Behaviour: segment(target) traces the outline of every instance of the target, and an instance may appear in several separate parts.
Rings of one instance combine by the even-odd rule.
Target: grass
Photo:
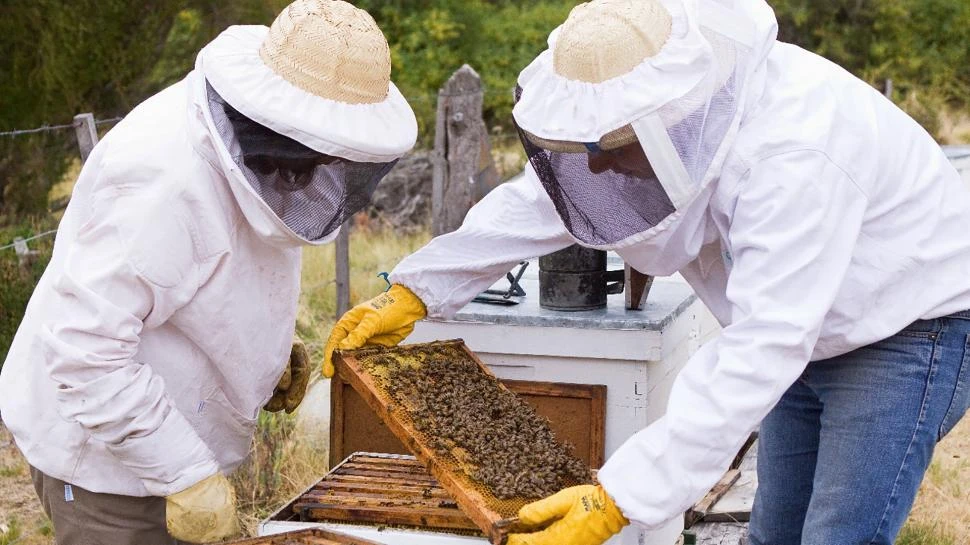
[[[0,545],[11,545],[17,542],[19,542],[22,536],[19,520],[15,518],[6,523],[0,524]]]

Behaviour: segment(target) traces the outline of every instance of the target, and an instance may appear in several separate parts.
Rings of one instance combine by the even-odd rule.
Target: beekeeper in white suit
[[[233,494],[225,476],[248,456],[259,409],[293,410],[303,396],[309,372],[298,345],[291,353],[300,284],[301,246],[328,244],[345,220],[367,203],[378,181],[415,142],[417,127],[411,108],[390,80],[390,48],[368,13],[336,0],[297,0],[272,25],[231,27],[203,49],[190,76],[140,105],[99,143],[85,165],[57,235],[52,261],[35,292],[0,375],[0,411],[27,461],[59,544],[159,544],[214,541],[232,534],[236,525]]]
[[[771,8],[762,0],[598,0],[576,7],[545,50],[521,75],[515,114],[531,164],[523,181],[500,187],[472,209],[460,231],[436,239],[395,268],[390,292],[354,309],[337,324],[328,349],[398,342],[423,315],[446,319],[522,259],[555,252],[573,243],[615,251],[639,271],[656,276],[681,272],[724,327],[720,335],[694,355],[676,380],[665,416],[627,441],[598,472],[601,485],[572,488],[521,510],[522,521],[547,530],[511,537],[512,545],[591,545],[601,543],[630,522],[652,529],[681,514],[717,482],[748,435],[760,424],[759,488],[752,516],[749,541],[756,545],[820,545],[891,544],[903,524],[936,443],[964,415],[970,396],[970,197],[941,150],[920,126],[869,86],[825,59],[776,40],[777,23]]]

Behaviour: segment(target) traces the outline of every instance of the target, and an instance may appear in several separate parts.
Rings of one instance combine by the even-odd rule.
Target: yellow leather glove
[[[220,541],[238,534],[239,530],[236,514],[235,494],[232,486],[224,475],[216,474],[181,492],[172,495],[166,498],[166,521],[169,534],[180,541],[199,544]]]
[[[405,339],[413,331],[415,323],[427,315],[425,304],[405,286],[395,284],[386,292],[349,310],[336,324],[327,342],[322,373],[324,377],[331,378],[334,373],[332,358],[334,350],[353,350],[369,345],[376,345],[388,347],[395,346]]]
[[[550,497],[527,505],[520,509],[519,516],[521,523],[528,527],[547,527],[543,530],[528,534],[514,534],[509,536],[507,545],[600,545],[630,523],[601,486],[583,485],[565,489]]]
[[[287,368],[275,389],[273,396],[263,409],[270,412],[278,412],[284,410],[289,414],[293,412],[301,403],[306,393],[311,371],[308,351],[303,342],[294,338]]]

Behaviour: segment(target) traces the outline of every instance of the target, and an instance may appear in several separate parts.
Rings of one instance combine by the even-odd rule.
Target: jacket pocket
[[[221,467],[225,470],[234,468],[244,461],[249,454],[252,441],[256,427],[256,419],[247,417],[231,404],[221,388],[216,387],[212,389],[200,406],[198,417],[200,421],[200,428],[204,430],[202,438],[215,455]]]
[[[970,336],[968,334],[963,358],[950,403],[941,425],[938,438],[942,439],[957,425],[968,409],[970,405]]]

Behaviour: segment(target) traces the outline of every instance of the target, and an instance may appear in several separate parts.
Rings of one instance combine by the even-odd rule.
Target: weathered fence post
[[[82,164],[86,161],[95,146],[99,140],[94,117],[91,113],[78,114],[74,118],[74,125],[81,156]]]
[[[891,100],[893,99],[894,85],[892,79],[887,78],[885,81],[884,91],[884,95]]]
[[[335,243],[336,283],[336,296],[337,300],[336,309],[336,315],[338,319],[350,309],[350,271],[349,258],[350,234],[353,218],[349,218],[341,228]]]
[[[497,177],[491,158],[487,131],[482,115],[484,95],[481,78],[470,66],[464,65],[452,75],[439,92],[438,99],[434,159],[434,169],[432,195],[432,235],[437,236],[451,232],[460,227],[468,211],[480,196],[479,186],[483,175]]]

